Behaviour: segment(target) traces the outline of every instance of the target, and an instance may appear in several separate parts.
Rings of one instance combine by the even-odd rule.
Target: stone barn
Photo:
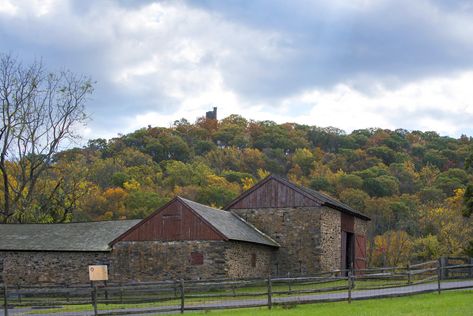
[[[231,212],[215,209],[183,198],[177,197],[123,234],[111,242],[114,269],[117,279],[134,280],[171,279],[180,278],[195,279],[256,277],[269,274],[271,270],[271,259],[279,244],[242,219]]]
[[[272,254],[280,245],[233,213],[212,208],[180,197],[177,197],[143,220],[111,221],[84,223],[52,224],[6,224],[0,226],[0,260],[3,264],[3,275],[6,282],[14,284],[57,283],[88,283],[88,265],[105,264],[109,267],[109,277],[111,282],[134,282],[158,280],[212,278],[236,278],[266,275],[270,273]]]
[[[113,282],[135,282],[159,280],[258,277],[269,275],[307,274],[353,266],[358,269],[366,267],[366,234],[369,218],[334,199],[321,193],[299,186],[279,177],[269,176],[229,204],[223,211],[179,197],[175,198],[143,220],[108,221],[102,222],[58,224],[0,224],[0,263],[5,281],[12,284],[63,283],[88,283],[88,265],[105,264],[109,266],[109,279]]]
[[[9,284],[61,283],[67,284],[88,282],[88,265],[101,264],[109,264],[111,249],[109,245],[114,239],[140,222],[140,220],[126,220],[122,221],[112,221],[58,224],[0,224],[0,266],[4,280]]]
[[[308,274],[337,269],[348,269],[353,265],[355,269],[361,269],[366,267],[366,235],[369,218],[337,200],[319,192],[292,183],[285,179],[274,176],[269,176],[244,193],[228,205],[225,209],[234,212],[278,242],[280,246],[273,259],[272,273],[279,275],[288,273],[297,274]]]

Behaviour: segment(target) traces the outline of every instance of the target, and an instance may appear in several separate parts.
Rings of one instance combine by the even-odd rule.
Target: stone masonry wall
[[[272,275],[287,275],[288,272],[294,275],[315,273],[320,271],[321,235],[320,226],[321,208],[315,207],[299,207],[297,208],[272,208],[250,209],[233,209],[232,211],[236,213],[253,225],[276,240],[282,246],[275,252],[272,268]]]
[[[4,251],[0,253],[0,259],[3,263],[3,277],[7,284],[14,285],[27,285],[43,283],[59,284],[64,284],[85,283],[89,282],[88,265],[103,264],[109,261],[109,253],[93,252],[8,252]]]
[[[366,221],[359,218],[355,217],[354,228],[355,234],[367,236],[369,221]]]
[[[136,282],[181,279],[197,279],[222,278],[226,276],[224,255],[227,241],[173,241],[169,242],[153,241],[130,241],[115,243],[112,253],[111,269],[114,280],[122,282]],[[203,256],[203,264],[192,264],[192,253],[197,253]]]
[[[227,276],[231,278],[240,278],[263,277],[267,276],[271,271],[271,267],[272,257],[276,249],[265,246],[247,243],[237,242],[228,242],[226,251],[225,252],[226,268]]]
[[[324,206],[321,210],[321,238],[320,267],[322,271],[328,271],[340,268],[341,256],[341,213],[338,211]]]
[[[209,279],[233,277],[247,277],[266,276],[270,270],[273,248],[243,242],[223,241],[180,241],[170,242],[148,241],[140,242],[118,242],[110,252],[0,252],[0,262],[3,262],[3,274],[7,284],[33,285],[38,284],[72,284],[79,283],[84,284],[89,282],[88,265],[99,264],[108,264],[109,276],[109,282],[139,282],[181,279]],[[201,262],[193,262],[193,255],[203,260]],[[252,266],[252,254],[255,254],[255,267]]]

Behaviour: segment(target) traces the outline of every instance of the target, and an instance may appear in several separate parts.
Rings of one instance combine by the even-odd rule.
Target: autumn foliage
[[[178,194],[205,204],[222,207],[258,181],[271,173],[283,176],[296,183],[328,193],[371,217],[372,221],[369,237],[369,265],[405,265],[408,261],[425,260],[448,254],[460,255],[467,251],[473,234],[471,219],[461,216],[465,211],[464,200],[471,197],[472,170],[465,167],[465,161],[472,154],[473,138],[464,136],[458,139],[441,136],[434,132],[373,129],[356,130],[349,134],[335,128],[323,128],[292,123],[280,124],[269,121],[250,121],[236,114],[219,121],[200,118],[193,124],[182,118],[169,128],[149,127],[110,140],[100,139],[90,140],[85,147],[71,149],[57,154],[50,170],[41,180],[45,193],[53,190],[58,178],[68,183],[62,198],[44,214],[38,214],[41,198],[36,199],[30,207],[29,221],[71,221],[142,218]],[[66,207],[73,208],[70,216],[61,217]]]

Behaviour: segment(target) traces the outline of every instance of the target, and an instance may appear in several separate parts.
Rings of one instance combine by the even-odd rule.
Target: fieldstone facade
[[[277,241],[280,245],[280,247],[274,256],[274,260],[272,266],[272,273],[275,275],[285,275],[289,273],[293,275],[304,274],[309,274],[319,272],[326,267],[334,268],[328,265],[322,266],[326,256],[328,258],[334,256],[330,248],[324,254],[324,247],[329,247],[336,242],[337,235],[336,228],[338,228],[338,236],[340,227],[338,218],[338,227],[336,216],[338,212],[323,208],[309,207],[301,207],[299,208],[271,208],[249,209],[238,209],[232,210],[237,214]],[[324,217],[331,214],[330,218]]]
[[[340,268],[341,256],[341,214],[339,211],[325,207],[321,207],[318,211],[320,214],[321,239],[320,248],[320,271],[328,271]]]
[[[355,234],[360,235],[367,236],[368,232],[368,222],[364,220],[358,219],[360,218],[355,218],[354,227]]]
[[[297,208],[271,208],[249,209],[235,209],[234,212],[257,227],[278,242],[281,246],[273,256],[272,273],[276,275],[286,275],[311,274],[340,268],[341,256],[341,212],[327,207],[299,207]],[[355,233],[365,235],[367,227],[367,222],[359,219],[355,219]]]
[[[242,242],[228,241],[176,241],[172,242],[147,241],[143,242],[120,242],[115,245],[110,256],[110,280],[118,282],[136,282],[183,279],[194,279],[243,278],[265,276],[270,272],[272,253],[275,251],[270,248],[260,245]]]
[[[271,266],[276,250],[271,248],[256,244],[236,242],[228,242],[226,246],[224,258],[225,258],[225,267],[226,277],[235,278],[250,278],[266,276],[271,273]]]
[[[11,285],[52,284],[66,284],[85,283],[89,282],[88,265],[103,264],[109,262],[109,253],[105,252],[50,252],[38,251],[34,252],[2,251],[0,254],[0,261],[3,262],[3,278],[6,283]]]
[[[118,283],[158,281],[163,280],[192,279],[243,278],[265,276],[270,272],[271,264],[272,249],[264,246],[248,243],[228,241],[180,241],[170,242],[147,241],[143,242],[121,242],[116,244],[111,252],[0,252],[0,259],[3,263],[3,274],[7,284],[29,285],[34,284],[84,284],[89,282],[88,265],[101,264],[107,264],[109,268],[109,281]]]

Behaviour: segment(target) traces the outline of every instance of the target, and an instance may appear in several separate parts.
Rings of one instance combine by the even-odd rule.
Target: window
[[[204,258],[203,253],[199,252],[192,252],[190,257],[190,261],[191,265],[202,265],[204,261]]]
[[[251,267],[256,267],[256,259],[257,261],[256,255],[257,254],[253,253],[251,255]]]

